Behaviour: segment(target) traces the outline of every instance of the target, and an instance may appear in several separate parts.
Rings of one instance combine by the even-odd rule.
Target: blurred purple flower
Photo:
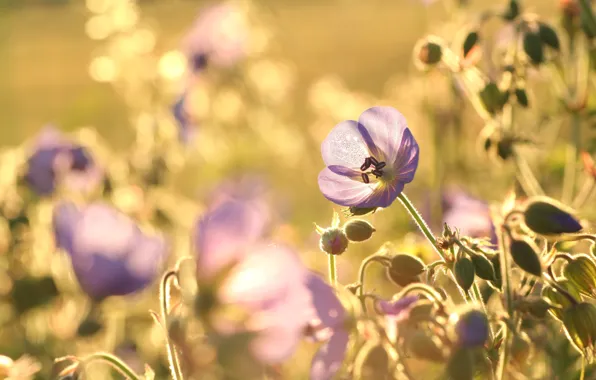
[[[213,207],[230,200],[235,200],[249,203],[254,207],[259,209],[259,213],[266,219],[270,219],[272,212],[271,208],[269,204],[270,189],[269,185],[263,176],[253,173],[246,173],[239,176],[228,178],[220,182],[212,192],[209,197],[209,204]]]
[[[247,35],[248,31],[244,16],[239,9],[230,4],[223,3],[211,6],[201,11],[198,17],[183,40],[183,50],[188,58],[192,72],[202,71],[209,63],[218,66],[232,66],[246,55]]]
[[[111,296],[126,295],[139,291],[146,287],[159,275],[168,252],[167,246],[162,236],[151,236],[144,233],[133,220],[105,203],[94,203],[80,207],[68,201],[55,206],[53,217],[53,226],[57,246],[64,249],[70,256],[75,274],[82,288],[92,299],[99,300]]]
[[[221,334],[231,334],[246,331],[257,333],[251,344],[251,351],[255,358],[264,363],[278,363],[291,355],[301,339],[303,330],[310,318],[311,295],[306,285],[308,272],[292,249],[284,246],[271,244],[263,240],[263,233],[268,219],[255,204],[248,201],[236,199],[221,200],[210,208],[198,223],[195,232],[195,243],[197,250],[197,273],[199,283],[209,284],[225,269],[231,270],[216,291],[216,297],[219,304],[239,306],[249,313],[249,320],[240,326],[222,317],[213,322],[215,330]]]
[[[346,319],[346,312],[332,287],[325,283],[322,278],[315,274],[311,273],[309,277],[307,285],[312,294],[313,312],[313,318],[310,324],[317,332],[316,336],[319,337],[326,333],[329,339],[322,345],[314,356],[311,363],[310,376],[310,380],[332,380],[342,365],[348,348],[349,338],[349,333],[344,327],[344,323]]]
[[[181,142],[185,144],[192,142],[196,135],[197,127],[196,123],[192,120],[192,116],[187,112],[186,108],[187,92],[183,92],[177,100],[172,107],[172,112],[175,119],[177,123],[178,129],[178,137]]]
[[[418,165],[419,147],[408,127],[404,116],[392,107],[373,107],[363,112],[358,122],[350,120],[342,122],[334,127],[322,144],[322,156],[327,167],[320,172],[318,179],[320,189],[325,197],[335,203],[342,206],[366,208],[373,207],[388,207],[402,191],[405,185],[413,180]]]
[[[474,238],[489,238],[492,244],[497,244],[497,239],[494,225],[491,218],[489,206],[486,202],[475,198],[464,192],[459,190],[451,190],[443,194],[443,209],[444,211],[443,222],[450,226],[458,229],[463,236],[468,236]]]
[[[460,315],[454,315],[450,318],[455,322],[455,332],[457,336],[459,344],[465,347],[476,347],[483,346],[486,341],[487,341],[489,333],[489,326],[487,316],[482,312],[478,310],[471,310]]]
[[[410,309],[419,301],[420,297],[416,295],[413,295],[390,301],[380,300],[375,303],[376,311],[385,316],[386,328],[386,335],[394,342],[397,336],[398,323],[408,318]]]
[[[104,172],[96,164],[86,149],[67,140],[60,131],[51,126],[47,126],[42,130],[35,143],[32,152],[27,161],[27,170],[25,174],[25,180],[32,189],[41,196],[49,196],[54,192],[59,184],[63,184],[72,190],[83,191],[88,191],[99,185],[104,180]]]

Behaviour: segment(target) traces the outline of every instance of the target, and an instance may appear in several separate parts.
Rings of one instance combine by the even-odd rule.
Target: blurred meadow
[[[96,305],[82,292],[67,255],[57,247],[52,229],[52,211],[59,200],[88,201],[104,199],[149,231],[164,233],[170,251],[159,274],[193,251],[189,241],[196,219],[206,210],[223,182],[252,175],[265,183],[267,196],[275,216],[271,236],[294,247],[307,267],[325,274],[328,260],[319,248],[319,237],[313,224],[328,228],[335,210],[346,220],[341,208],[323,197],[316,178],[324,166],[320,146],[331,129],[342,120],[356,120],[365,109],[386,104],[402,112],[421,149],[416,178],[405,189],[437,236],[442,232],[441,194],[447,189],[457,187],[487,202],[501,202],[515,186],[515,166],[486,155],[480,134],[486,124],[466,99],[458,95],[446,74],[418,70],[413,60],[416,43],[429,33],[451,41],[465,33],[477,14],[489,6],[485,0],[470,1],[460,9],[456,1],[439,0],[428,5],[416,0],[233,0],[248,18],[247,55],[231,66],[209,66],[199,74],[191,74],[183,48],[184,39],[202,10],[216,1],[165,0],[0,0],[0,217],[0,353],[15,360],[26,354],[41,364],[41,370],[30,378],[51,379],[54,358],[103,351],[115,353],[141,374],[146,363],[152,367],[156,379],[169,378],[164,332],[153,320],[148,310],[159,310],[159,275],[149,286],[134,294],[110,297]],[[101,189],[79,194],[61,190],[46,196],[27,189],[21,174],[39,135],[48,124],[89,149],[106,175]],[[569,134],[550,127],[563,123],[556,101],[546,97],[551,79],[537,72],[527,77],[531,108],[519,111],[526,137],[540,137],[546,149],[522,146],[546,193],[559,196],[566,158],[565,146],[552,145]],[[338,257],[338,281],[343,285],[356,281],[361,260],[383,248],[418,256],[427,263],[437,258],[405,211],[396,205],[365,217],[376,227],[374,236]],[[285,379],[306,379],[314,345],[304,342],[293,360],[284,365]],[[559,0],[525,0],[524,11],[536,13],[559,29]],[[367,286],[387,298],[398,290],[378,266],[367,275]],[[503,39],[502,24],[489,22],[482,39],[489,45]],[[172,107],[184,93],[186,124],[182,131]],[[122,378],[98,364],[89,371],[88,379]],[[596,210],[588,203],[582,210],[582,217],[589,220]],[[490,50],[480,60],[491,77]],[[584,147],[591,152],[591,136],[586,122]],[[96,231],[107,241],[115,239],[108,229]],[[207,363],[212,352],[192,352]],[[412,365],[432,372],[437,369],[417,362]],[[261,182],[247,185],[255,192]],[[196,378],[219,378],[210,373]]]

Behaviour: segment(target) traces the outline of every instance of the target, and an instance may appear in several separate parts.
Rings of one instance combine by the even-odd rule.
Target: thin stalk
[[[329,281],[332,286],[336,286],[337,282],[337,277],[336,260],[336,256],[331,254],[328,254],[328,269]]]
[[[586,363],[585,355],[582,354],[581,357],[581,366],[580,379],[578,380],[583,380],[585,379]]]
[[[390,262],[390,258],[380,256],[376,254],[370,256],[363,260],[360,266],[359,273],[359,284],[360,286],[358,292],[358,297],[362,297],[364,293],[364,287],[365,273],[368,265],[373,262],[378,262],[382,264]]]
[[[509,259],[506,248],[505,229],[503,225],[498,233],[500,249],[499,251],[501,264],[501,274],[503,281],[503,291],[505,294],[506,309],[508,313],[509,318],[513,318],[513,298],[511,284]],[[510,340],[511,336],[509,328],[505,328],[503,334],[502,352],[500,357],[497,375],[497,380],[505,380],[506,368],[509,360],[510,348]]]
[[[516,168],[516,175],[525,193],[530,196],[537,195],[544,195],[544,191],[536,178],[533,173],[526,159],[518,151],[514,151],[514,161]]]
[[[484,313],[488,316],[488,311],[481,294],[480,289],[476,281],[475,280],[472,289],[473,295],[475,296],[476,300],[481,306]],[[492,343],[494,339],[494,332],[492,327],[490,323],[488,324],[489,328],[489,341]]]
[[[174,346],[169,337],[168,324],[168,316],[170,308],[170,285],[171,281],[176,280],[178,275],[177,270],[170,270],[164,274],[161,283],[160,292],[161,316],[165,331],[166,346],[168,357],[168,361],[170,365],[170,369],[172,380],[182,380],[183,378],[182,371],[180,366],[179,359]]]
[[[445,256],[438,244],[436,239],[432,232],[421,216],[417,210],[406,195],[403,192],[398,195],[398,198],[404,206],[419,228],[425,236],[432,246],[437,254],[445,261]]]
[[[82,366],[84,368],[91,364],[93,362],[97,362],[99,361],[107,363],[121,374],[127,379],[132,380],[140,380],[143,378],[134,372],[130,367],[117,357],[111,354],[104,352],[97,352],[87,356],[81,360]]]
[[[563,186],[562,201],[565,203],[569,203],[573,199],[575,191],[576,183],[577,165],[579,153],[581,146],[581,120],[579,115],[577,112],[573,112],[572,117],[572,131],[566,155],[566,161],[564,175]]]
[[[572,208],[578,209],[585,205],[589,199],[593,192],[596,182],[592,176],[589,176],[585,181],[583,185],[572,203]]]

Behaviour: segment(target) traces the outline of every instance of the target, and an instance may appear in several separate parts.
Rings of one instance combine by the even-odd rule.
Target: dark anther
[[[368,176],[368,174],[364,173],[361,174],[363,182],[367,184],[371,181],[370,180]]]
[[[378,178],[381,177],[383,174],[384,173],[380,170],[375,170],[371,171],[371,174],[375,175],[377,179]]]
[[[361,171],[365,171],[366,170],[370,167],[372,163],[370,158],[366,158],[363,164],[360,168]]]
[[[379,162],[379,163],[375,165],[375,169],[379,170],[384,168],[386,165],[386,163],[384,162]]]
[[[379,163],[379,161],[373,157],[371,157],[373,156],[369,157],[372,164],[372,165],[377,166]]]

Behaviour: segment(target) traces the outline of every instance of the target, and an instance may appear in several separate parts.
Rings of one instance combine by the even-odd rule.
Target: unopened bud
[[[540,22],[539,27],[538,33],[542,42],[546,45],[557,51],[560,50],[560,42],[557,34],[555,30],[550,26],[544,23]]]
[[[577,289],[582,294],[589,297],[596,298],[596,263],[587,255],[582,254],[576,256],[565,266],[563,274]]]
[[[443,55],[442,48],[441,44],[433,37],[431,36],[424,39],[418,41],[414,49],[414,60],[416,65],[421,69],[427,69],[437,64],[441,61]]]
[[[549,301],[552,305],[557,306],[550,309],[549,312],[553,317],[559,320],[562,320],[564,311],[573,305],[573,302],[568,297],[552,286],[546,285],[542,288],[541,293],[542,297]],[[580,300],[581,298],[579,292],[568,279],[557,280],[557,285],[560,287],[576,300]]]
[[[355,219],[349,221],[345,224],[343,228],[346,236],[349,241],[354,242],[362,242],[368,240],[376,230],[370,223],[364,220]]]
[[[492,281],[496,280],[495,270],[491,261],[483,255],[479,254],[471,257],[472,262],[474,266],[476,275],[483,280]]]
[[[481,311],[473,308],[465,307],[461,311],[451,314],[449,321],[453,328],[457,342],[460,346],[470,348],[483,346],[488,338],[489,332],[489,323],[485,314]]]
[[[526,239],[520,240],[512,240],[510,246],[510,252],[514,262],[524,271],[535,276],[540,277],[542,274],[542,265],[535,246],[532,242]]]
[[[344,231],[339,228],[329,228],[324,231],[321,236],[320,241],[320,249],[325,252],[329,254],[335,255],[339,255],[345,252],[348,246],[349,242]]]
[[[407,254],[398,254],[392,257],[390,266],[390,270],[401,274],[408,277],[413,277],[417,276],[421,274],[425,271],[426,267],[423,261],[417,257]]]
[[[507,101],[508,97],[508,92],[502,92],[499,88],[495,82],[489,82],[479,93],[480,98],[485,108],[490,114],[494,114],[500,111],[503,107]]]
[[[438,337],[434,336],[423,330],[417,330],[406,337],[406,346],[408,349],[408,353],[417,358],[437,362],[442,362],[447,355],[447,349]]]
[[[582,230],[582,227],[578,220],[572,215],[572,211],[567,209],[565,206],[551,199],[541,197],[530,201],[524,212],[524,216],[525,224],[535,233],[543,235],[557,235],[567,233],[576,233]]]
[[[566,334],[571,343],[584,355],[589,363],[593,362],[595,353],[596,335],[596,305],[588,303],[580,303],[572,306],[563,313],[563,324],[565,328]]]
[[[530,60],[534,65],[538,65],[544,62],[544,54],[543,43],[541,39],[539,34],[532,31],[527,31],[524,35],[523,42],[523,48],[526,54]]]
[[[477,31],[471,31],[466,37],[463,44],[463,54],[465,58],[471,50],[478,44],[479,40],[479,35]]]
[[[458,285],[466,292],[470,289],[474,282],[475,274],[475,270],[474,265],[470,259],[466,257],[461,257],[455,261],[453,269],[454,274]]]
[[[408,276],[404,275],[399,272],[394,271],[390,268],[388,268],[387,271],[387,275],[390,280],[396,284],[403,287],[413,283],[419,282],[419,280],[418,276]]]

